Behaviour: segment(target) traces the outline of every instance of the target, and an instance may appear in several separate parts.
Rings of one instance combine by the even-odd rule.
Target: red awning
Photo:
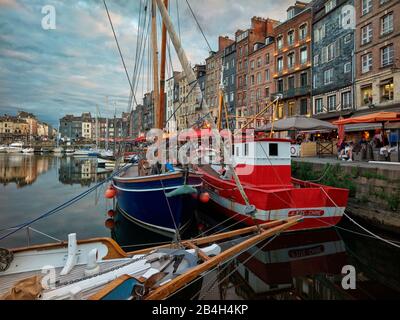
[[[345,125],[349,124],[366,123],[387,122],[393,122],[400,121],[400,113],[394,112],[377,112],[379,113],[375,113],[357,117],[340,120],[334,122],[335,125]]]

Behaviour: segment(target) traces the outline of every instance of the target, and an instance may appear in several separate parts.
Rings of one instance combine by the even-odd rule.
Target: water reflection
[[[98,168],[96,159],[91,158],[62,157],[64,158],[60,158],[59,173],[59,181],[64,184],[70,184],[68,185],[79,184],[82,186],[90,186],[92,183],[103,180],[108,176],[108,172],[100,173]]]
[[[333,228],[319,231],[283,234],[264,247],[265,242],[253,248],[236,259],[208,274],[172,298],[178,299],[316,299],[400,299],[400,250],[382,242],[342,230],[338,232]],[[32,155],[0,155],[0,202],[0,226],[12,226],[31,220],[79,194],[92,184],[105,178],[108,173],[99,173],[94,159]],[[66,209],[61,213],[34,224],[33,227],[60,239],[66,239],[69,233],[77,233],[80,239],[99,237],[112,237],[128,252],[166,242],[171,242],[171,238],[152,232],[127,220],[122,215],[106,214],[114,203],[101,197],[104,190],[100,189],[83,200]],[[185,239],[221,231],[227,228],[226,224],[220,224],[226,218],[217,212],[204,211],[200,208],[195,220],[181,237]],[[341,270],[344,265],[353,265],[357,271],[357,290],[345,291],[341,285],[342,279]],[[0,243],[1,247],[16,247],[26,245],[26,236],[23,231]],[[48,243],[49,239],[37,234],[32,234],[31,244]],[[342,227],[353,228],[343,220]],[[218,224],[219,228],[206,232]]]
[[[38,176],[46,172],[51,168],[54,159],[50,157],[46,156],[39,156],[20,154],[0,154],[0,182],[5,186],[9,184],[16,184],[18,188],[22,188],[29,185],[33,184],[37,180]]]
[[[225,300],[229,299],[240,300],[335,300],[358,299],[400,299],[400,270],[397,265],[400,260],[399,250],[373,239],[369,239],[346,231],[338,232],[335,228],[315,231],[282,234],[270,243],[266,241],[242,254],[234,260],[218,268],[186,289],[184,299]],[[116,214],[112,224],[107,225],[112,227],[111,235],[127,252],[166,242],[171,242],[171,239],[150,231],[125,219],[121,214]],[[214,219],[216,213],[205,213],[199,212],[190,232],[186,234],[186,238],[195,237],[221,221]],[[342,268],[347,265],[355,266],[357,273],[357,290],[344,290],[342,286]],[[222,224],[220,229],[226,227]]]

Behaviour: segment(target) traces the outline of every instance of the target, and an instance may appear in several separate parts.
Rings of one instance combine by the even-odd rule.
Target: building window
[[[314,66],[318,66],[319,62],[319,54],[316,54],[314,57]]]
[[[260,72],[258,73],[257,74],[257,84],[261,84],[262,82],[262,73]]]
[[[325,71],[324,74],[324,84],[327,85],[333,83],[333,79],[334,69],[332,68],[330,69]]]
[[[393,30],[393,13],[390,13],[381,18],[381,35],[384,35],[392,32]]]
[[[288,90],[293,90],[295,87],[295,78],[294,76],[290,76],[288,79]]]
[[[361,29],[361,45],[364,45],[372,41],[373,33],[372,28],[372,24],[369,24],[367,25]]]
[[[288,45],[290,46],[294,44],[294,31],[289,31],[288,34],[288,39],[287,37]]]
[[[251,70],[253,70],[255,66],[254,61],[255,60],[251,61]]]
[[[278,49],[282,49],[283,45],[283,40],[282,36],[279,36],[277,39],[277,47]]]
[[[321,40],[325,37],[325,24],[322,25],[316,29],[315,28],[314,35],[314,41],[317,42]]]
[[[277,68],[278,72],[281,72],[283,69],[283,57],[279,57],[277,60]]]
[[[307,115],[308,113],[307,103],[307,99],[301,99],[300,102],[300,114],[303,115]]]
[[[346,91],[348,92],[343,92],[342,95],[341,99],[342,103],[342,108],[344,109],[348,109],[352,107],[352,102],[351,91]]]
[[[308,74],[306,73],[302,73],[300,76],[300,86],[303,88],[307,86],[308,86]]]
[[[372,53],[370,53],[363,55],[361,58],[362,69],[362,73],[366,73],[372,70]]]
[[[295,14],[295,10],[294,9],[290,9],[289,11],[288,9],[287,16],[288,20],[293,18]]]
[[[372,0],[362,0],[362,5],[361,7],[362,11],[362,15],[368,14],[372,9]]]
[[[270,62],[270,55],[271,54],[267,53],[265,59],[266,60],[266,64],[269,64]]]
[[[321,98],[319,98],[315,100],[315,112],[318,114],[323,112],[323,99]]]
[[[279,79],[277,83],[277,86],[278,92],[283,92],[284,90],[284,86],[283,79]]]
[[[391,44],[381,49],[381,66],[384,67],[392,65],[394,61],[394,48],[393,44]]]
[[[265,95],[267,99],[270,95],[270,89],[271,88],[267,87],[265,89]]]
[[[308,59],[308,56],[307,47],[303,47],[305,48],[301,48],[300,53],[300,60],[301,64],[306,64]]]
[[[289,102],[288,105],[288,116],[291,117],[295,115],[295,102],[291,101],[293,102]]]
[[[299,38],[300,40],[304,40],[307,36],[307,32],[308,32],[307,28],[307,24],[304,24],[300,26],[299,31]]]
[[[352,66],[351,62],[349,62],[345,64],[344,67],[344,73],[348,73],[351,72],[351,68]]]
[[[364,105],[368,105],[368,104],[372,103],[372,84],[370,85],[368,85],[361,88],[361,96],[363,100],[364,104]]]
[[[344,43],[346,44],[350,42],[352,38],[352,36],[353,35],[349,34],[345,36],[344,39]]]
[[[390,101],[394,99],[394,88],[393,77],[392,79],[388,80],[381,84],[381,102],[385,102]]]
[[[262,64],[262,60],[260,56],[257,60],[257,67],[260,68]]]
[[[288,68],[290,69],[294,68],[295,62],[295,55],[294,53],[290,53],[289,55],[288,53]]]
[[[332,96],[328,96],[328,111],[336,111],[336,95],[330,95]]]
[[[325,13],[327,13],[332,10],[333,10],[336,5],[336,0],[329,0],[325,5]]]
[[[268,68],[265,72],[265,81],[270,81],[270,71]]]
[[[278,118],[281,119],[283,118],[283,103],[280,103],[278,106]]]

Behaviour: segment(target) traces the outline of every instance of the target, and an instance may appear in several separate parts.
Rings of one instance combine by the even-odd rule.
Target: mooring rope
[[[351,222],[366,232],[377,239],[382,241],[397,248],[400,248],[400,245],[397,244],[391,241],[381,237],[378,235],[367,229],[358,223],[353,219],[345,212],[344,211],[343,215],[348,218]],[[335,202],[324,189],[322,186],[321,189],[332,203],[336,206],[336,208],[340,209],[340,208]]]

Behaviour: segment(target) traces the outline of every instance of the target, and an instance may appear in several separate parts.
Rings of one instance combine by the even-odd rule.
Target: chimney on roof
[[[218,50],[219,52],[223,50],[227,47],[233,43],[234,43],[234,40],[232,40],[227,36],[219,36],[218,43]]]

